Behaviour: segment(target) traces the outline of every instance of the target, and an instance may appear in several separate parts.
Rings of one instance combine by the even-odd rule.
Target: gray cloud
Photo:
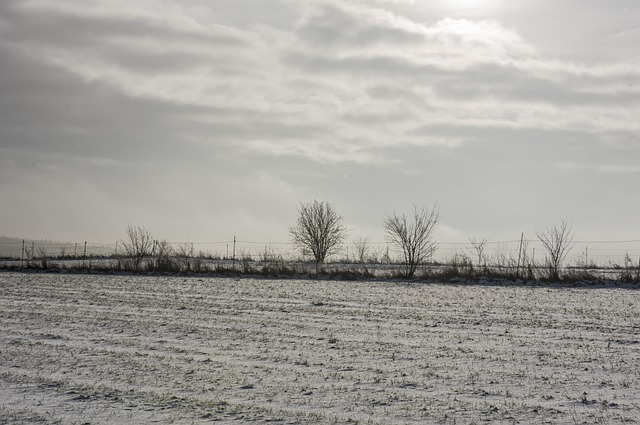
[[[85,198],[109,212],[99,237],[110,237],[134,218],[172,230],[167,237],[179,239],[188,234],[228,232],[229,226],[243,226],[254,237],[286,240],[286,228],[299,200],[325,198],[340,204],[359,232],[378,232],[382,214],[390,209],[439,200],[450,237],[485,233],[490,237],[511,233],[540,217],[545,223],[558,215],[582,217],[593,230],[608,225],[602,207],[589,205],[591,197],[612,200],[611,187],[620,193],[635,193],[638,151],[640,71],[634,28],[617,13],[601,9],[604,29],[592,43],[627,56],[627,60],[600,60],[602,51],[591,51],[588,61],[571,63],[544,50],[544,34],[535,35],[515,9],[479,19],[443,14],[445,3],[431,9],[419,2],[252,1],[182,2],[154,0],[133,4],[124,1],[26,0],[0,3],[0,187],[12,206],[0,213],[0,223],[20,223],[22,233],[46,214],[34,212],[42,199],[53,203],[66,233],[74,230],[64,217],[69,213],[85,229],[91,229],[91,207],[85,206],[78,212],[64,207]],[[638,210],[638,201],[624,197],[624,210]],[[547,11],[566,8],[542,2]],[[33,209],[24,221],[23,208]],[[61,191],[58,202],[50,191]],[[599,215],[581,211],[595,209]]]
[[[361,17],[335,5],[326,5],[305,20],[296,30],[303,40],[315,48],[327,48],[336,47],[340,48],[369,47],[381,44],[418,44],[426,41],[423,35],[398,28],[390,27],[379,22],[363,21]]]

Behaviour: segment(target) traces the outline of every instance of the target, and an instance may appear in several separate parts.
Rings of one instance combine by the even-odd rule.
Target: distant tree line
[[[568,269],[562,268],[569,253],[574,246],[574,229],[566,219],[535,233],[545,252],[544,261],[538,262],[528,256],[526,243],[523,236],[516,261],[503,252],[496,255],[495,263],[487,265],[487,240],[470,238],[469,256],[457,252],[448,263],[437,263],[433,259],[438,247],[434,234],[440,219],[439,207],[436,203],[433,207],[413,205],[408,213],[394,211],[383,216],[381,222],[387,242],[398,254],[398,261],[393,262],[401,268],[385,268],[380,262],[379,252],[374,258],[370,250],[371,238],[362,236],[354,238],[352,258],[360,265],[358,270],[352,269],[346,273],[360,276],[389,275],[413,279],[421,268],[421,277],[445,278],[489,276],[534,279],[541,277],[554,281],[568,277],[576,279],[581,277],[574,272],[573,276],[565,276]],[[139,272],[149,271],[187,273],[195,272],[248,273],[260,273],[268,275],[298,275],[307,273],[304,258],[313,258],[316,274],[329,272],[323,266],[329,257],[341,252],[349,234],[344,218],[330,202],[314,200],[299,205],[295,221],[288,229],[292,244],[301,255],[302,261],[287,261],[279,254],[266,247],[259,257],[260,264],[257,268],[252,265],[254,259],[245,253],[236,258],[234,241],[234,256],[215,259],[201,251],[196,254],[193,243],[171,244],[166,240],[158,240],[144,227],[129,224],[125,229],[125,237],[116,244],[116,253],[112,257],[113,264],[116,270]],[[620,280],[640,282],[640,264],[636,266],[627,254]],[[50,266],[44,247],[38,255],[32,253],[27,259],[27,268],[37,258],[42,269]],[[85,268],[87,259],[85,243],[81,264],[74,266]],[[586,275],[588,267],[584,267],[584,280],[593,280],[593,275]],[[390,258],[388,249],[382,260],[389,264]],[[98,264],[88,267],[101,268]]]
[[[414,278],[417,268],[431,258],[438,248],[434,236],[434,230],[440,218],[438,205],[431,207],[414,205],[409,214],[394,212],[385,216],[383,220],[383,226],[388,242],[397,248],[403,259],[405,277]],[[348,234],[343,216],[328,202],[314,200],[308,203],[300,203],[296,222],[288,229],[292,242],[300,251],[302,255],[312,254],[316,264],[316,271],[323,264],[328,256],[339,251]],[[560,280],[560,271],[569,252],[573,247],[574,232],[570,223],[563,219],[558,223],[536,233],[547,254],[545,263],[551,280]],[[486,239],[480,241],[469,239],[478,256],[478,265],[485,261],[484,254]],[[367,251],[367,238],[359,238],[356,244],[356,253],[362,259]]]

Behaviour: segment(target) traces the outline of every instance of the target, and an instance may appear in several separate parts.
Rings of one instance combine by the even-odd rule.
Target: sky
[[[0,12],[0,235],[70,241],[111,242],[123,238],[126,225],[146,226],[155,236],[172,241],[216,241],[233,239],[264,242],[286,242],[300,202],[329,201],[344,217],[352,239],[362,236],[384,241],[382,223],[386,214],[408,212],[414,204],[440,208],[437,241],[462,243],[470,238],[498,241],[529,237],[564,218],[572,223],[578,241],[640,240],[640,3],[633,0],[305,0],[2,0]]]

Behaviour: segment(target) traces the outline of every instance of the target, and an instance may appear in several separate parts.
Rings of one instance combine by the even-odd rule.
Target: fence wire
[[[466,258],[473,263],[484,263],[489,264],[504,263],[524,257],[532,263],[543,263],[547,254],[539,239],[524,239],[521,244],[521,240],[485,241],[481,251],[472,242],[453,242],[437,241],[437,252],[429,260],[433,262],[446,262],[456,259]],[[306,258],[291,242],[254,241],[236,240],[229,240],[192,242],[188,241],[168,242],[172,251],[187,250],[194,256],[216,259],[248,259],[258,261],[263,259],[276,257],[286,260],[300,260]],[[122,241],[111,243],[82,242],[64,243],[59,242],[6,239],[0,242],[0,258],[9,259],[64,258],[109,257],[125,254]],[[627,267],[631,264],[639,265],[640,261],[640,239],[626,240],[596,241],[575,241],[566,261],[566,265],[573,266]],[[372,241],[365,244],[354,242],[345,243],[340,251],[330,257],[329,262],[372,262],[379,263],[400,261],[401,254],[393,245],[383,241]]]

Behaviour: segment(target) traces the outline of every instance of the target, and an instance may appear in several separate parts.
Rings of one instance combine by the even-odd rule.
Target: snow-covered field
[[[280,423],[284,424],[347,423],[615,423],[640,421],[640,291],[622,288],[567,288],[514,286],[414,284],[401,283],[69,275],[0,273],[0,423],[129,424]]]

